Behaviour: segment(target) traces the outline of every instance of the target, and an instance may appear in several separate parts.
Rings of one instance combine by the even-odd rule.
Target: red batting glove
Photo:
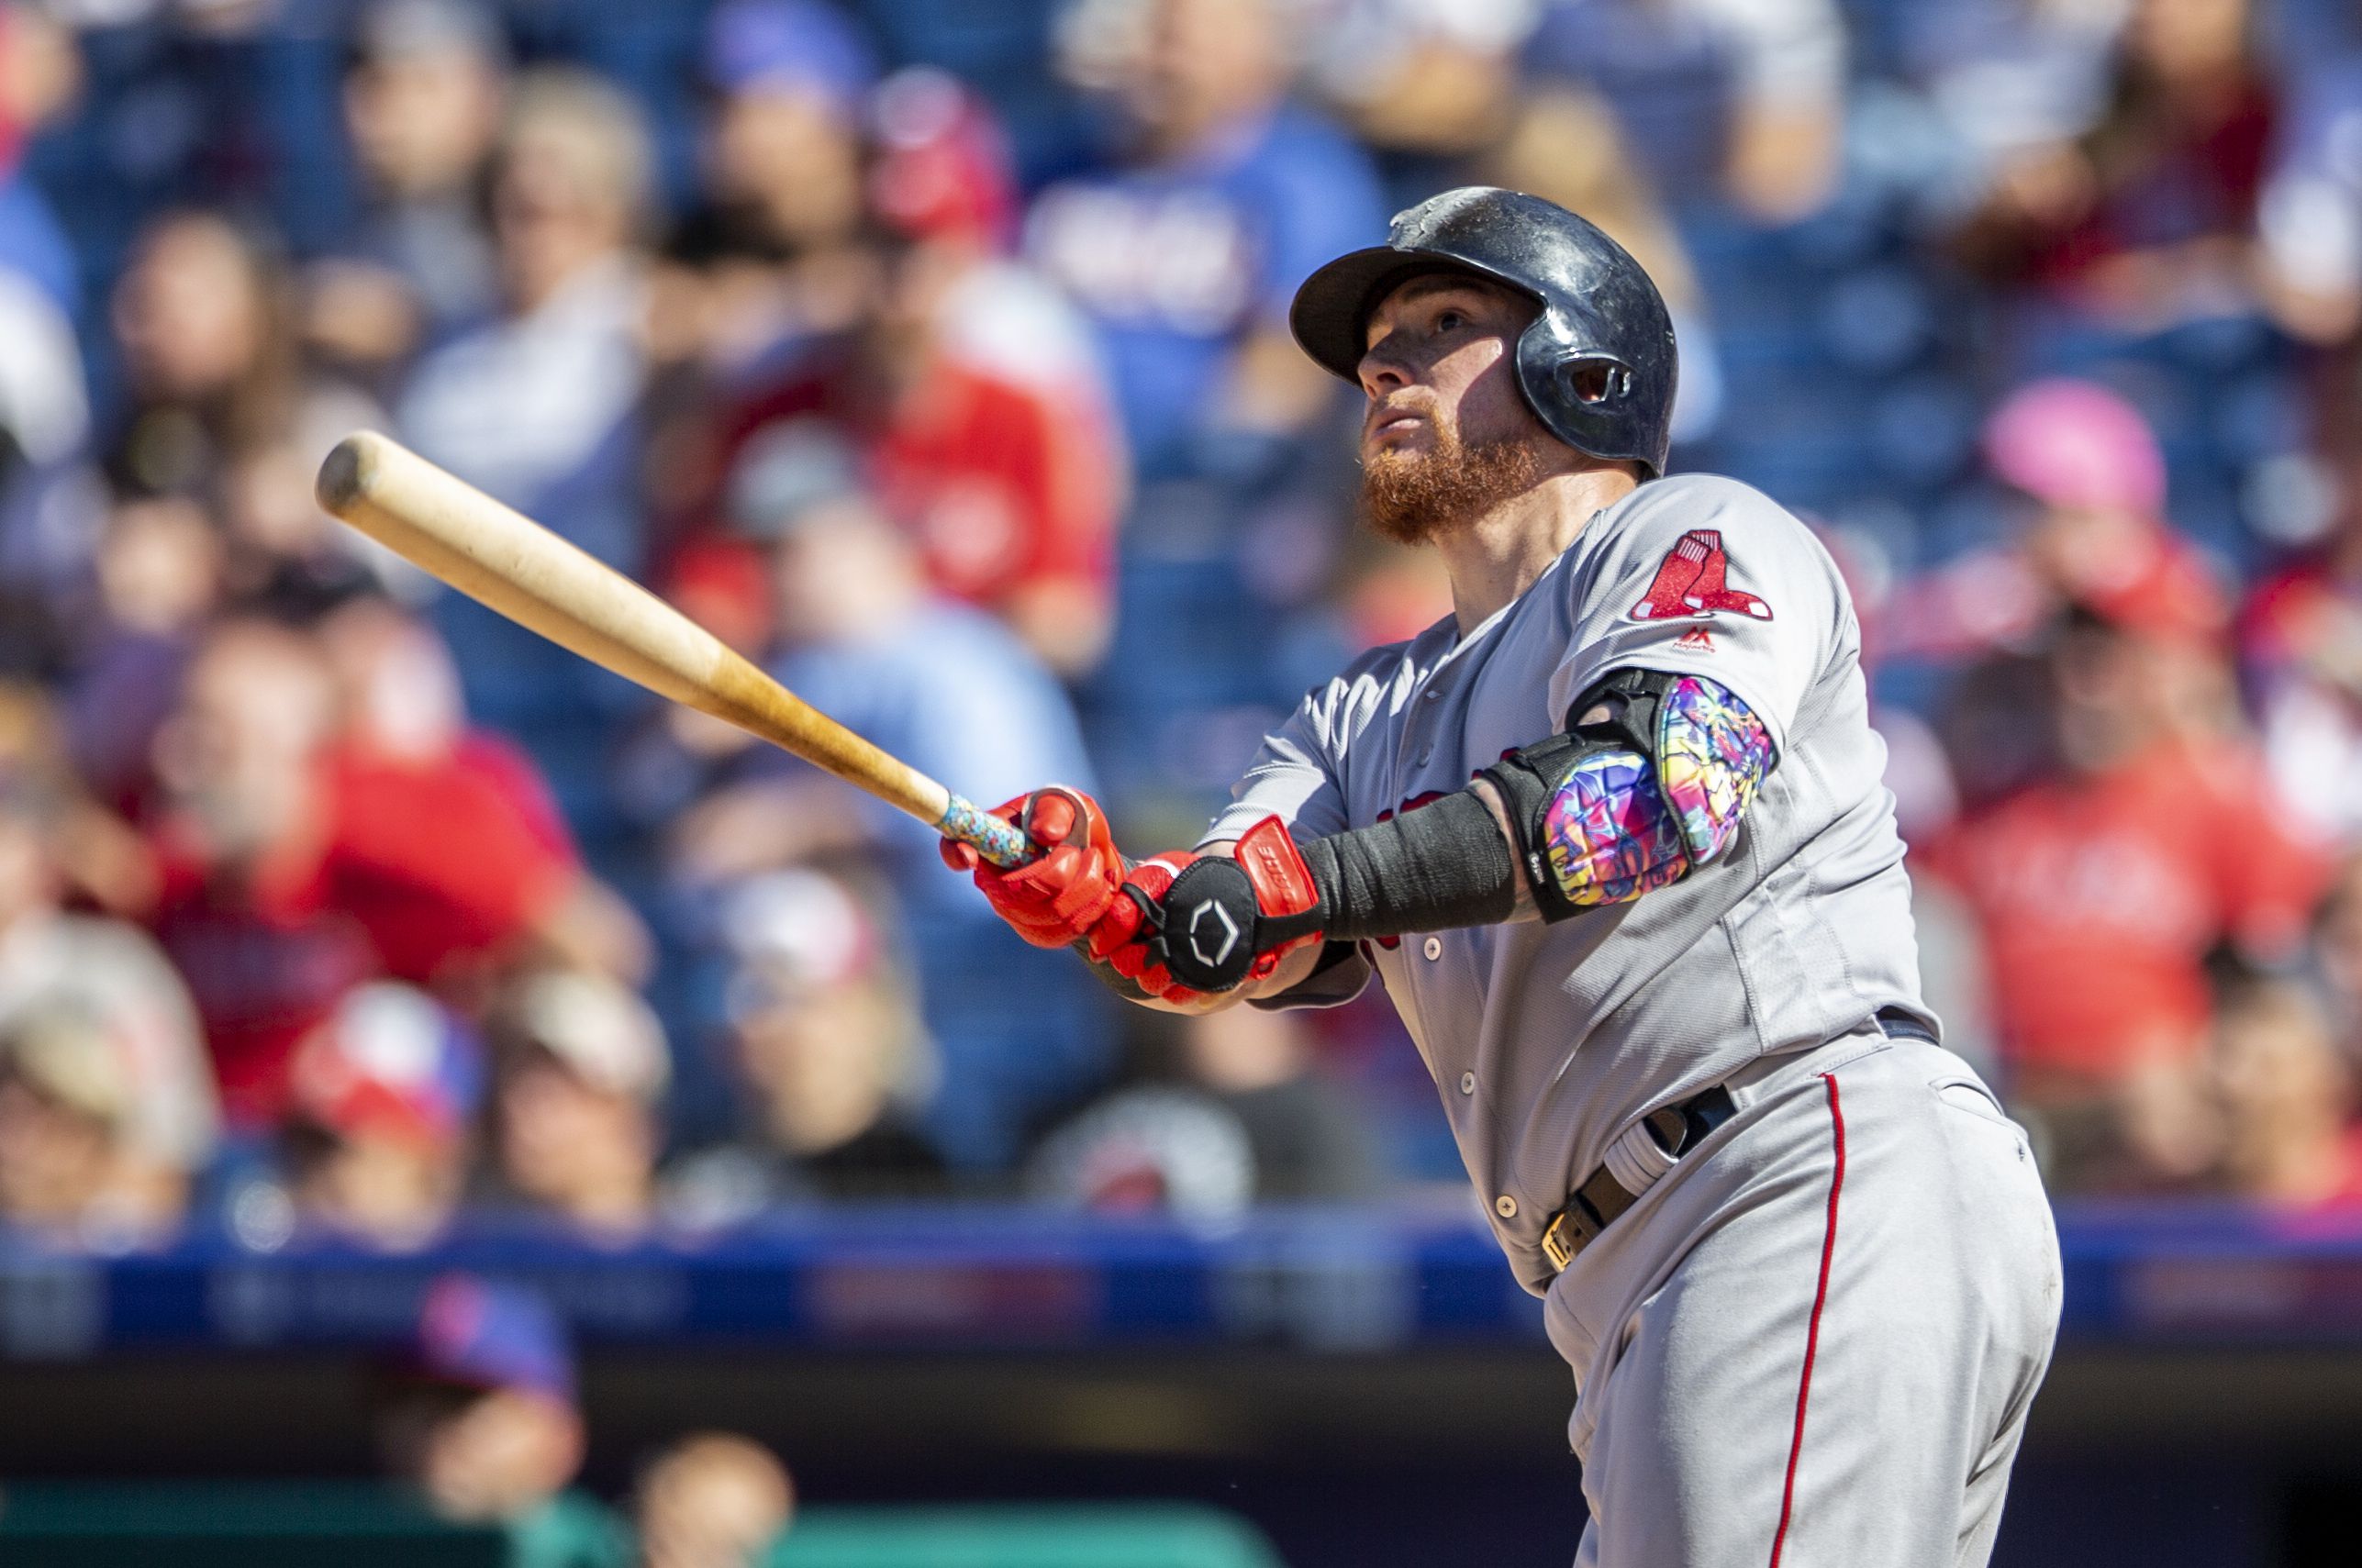
[[[1231,856],[1201,857],[1187,851],[1172,851],[1133,867],[1091,937],[1091,953],[1150,994],[1177,1003],[1268,979],[1290,952],[1322,941],[1330,906],[1317,877],[1280,817],[1266,817],[1240,837]]]
[[[1045,852],[1023,867],[1007,871],[986,862],[971,846],[945,840],[939,846],[940,856],[951,870],[969,872],[996,911],[1031,945],[1047,948],[1066,947],[1086,936],[1114,903],[1126,869],[1098,804],[1084,793],[1053,785],[1006,802],[990,814],[1017,825]]]
[[[1200,994],[1176,984],[1161,957],[1161,945],[1152,945],[1161,933],[1150,916],[1153,909],[1161,917],[1164,899],[1177,875],[1198,857],[1191,851],[1170,851],[1131,866],[1120,891],[1089,934],[1091,956],[1138,985],[1145,995],[1180,1005],[1195,1001]]]

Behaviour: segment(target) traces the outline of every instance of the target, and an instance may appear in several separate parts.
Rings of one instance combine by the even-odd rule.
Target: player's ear
[[[1562,367],[1560,373],[1566,389],[1575,401],[1589,406],[1618,402],[1630,395],[1632,383],[1631,368],[1615,360],[1596,356],[1575,360]]]

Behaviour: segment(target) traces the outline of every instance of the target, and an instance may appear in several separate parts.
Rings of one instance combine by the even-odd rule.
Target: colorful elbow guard
[[[1564,919],[1588,907],[1624,902],[1672,883],[1723,853],[1777,756],[1768,730],[1742,699],[1709,678],[1626,668],[1612,673],[1575,701],[1568,731],[1514,752],[1483,773],[1503,795],[1524,873],[1544,920]]]

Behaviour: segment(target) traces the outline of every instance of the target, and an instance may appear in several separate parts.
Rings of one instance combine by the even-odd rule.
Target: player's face
[[[1532,302],[1505,288],[1476,279],[1439,275],[1412,279],[1395,289],[1376,309],[1366,328],[1367,348],[1359,366],[1359,379],[1369,399],[1361,439],[1363,461],[1407,459],[1459,449],[1476,449],[1547,437],[1517,390],[1514,373],[1514,344],[1537,310]]]
[[[1513,348],[1536,307],[1521,295],[1478,280],[1437,274],[1406,282],[1383,301],[1370,320],[1359,376],[1370,400],[1362,440],[1363,514],[1369,526],[1385,539],[1413,545],[1445,539],[1532,487],[1571,451],[1554,441],[1527,407],[1515,384]]]

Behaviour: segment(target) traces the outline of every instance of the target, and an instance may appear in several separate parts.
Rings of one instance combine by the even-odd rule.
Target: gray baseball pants
[[[1738,1112],[1655,1183],[1554,1280],[1544,1305],[1551,1340],[1575,1370],[1578,1396],[1569,1430],[1590,1513],[1577,1568],[1977,1568],[1989,1561],[2029,1407],[2049,1362],[2062,1296],[2056,1237],[2028,1142],[1966,1062],[1940,1047],[1865,1029],[1805,1052],[1759,1062],[1732,1085]]]

